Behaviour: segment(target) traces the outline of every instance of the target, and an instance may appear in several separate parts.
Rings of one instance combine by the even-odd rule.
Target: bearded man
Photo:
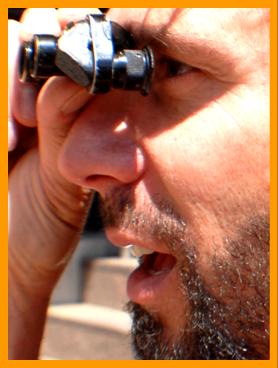
[[[124,247],[131,243],[140,254],[139,266],[129,277],[127,290],[130,301],[127,308],[133,317],[132,334],[136,357],[142,359],[269,359],[269,63],[269,10],[263,9],[111,9],[106,16],[132,33],[139,47],[149,45],[154,52],[155,72],[148,96],[116,89],[105,95],[92,95],[66,77],[51,77],[40,90],[36,85],[18,82],[16,56],[19,40],[28,40],[35,33],[59,34],[69,20],[75,20],[84,16],[84,9],[69,12],[65,9],[28,9],[20,23],[12,22],[9,29],[10,110],[11,114],[9,144],[13,164],[10,173],[9,280],[9,339],[10,359],[37,359],[50,295],[78,241],[94,193],[98,192],[101,199],[102,216],[107,236],[115,246]],[[38,141],[28,139],[36,132]]]

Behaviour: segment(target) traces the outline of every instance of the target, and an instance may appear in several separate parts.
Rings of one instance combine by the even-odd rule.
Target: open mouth
[[[138,260],[140,267],[141,268],[142,268],[148,273],[152,276],[157,276],[170,271],[174,266],[176,262],[176,259],[172,256],[168,254],[159,253],[157,252],[153,252],[152,254],[140,256]]]
[[[128,280],[127,292],[130,299],[140,304],[150,304],[153,298],[158,298],[163,293],[167,293],[168,288],[171,287],[171,280],[173,272],[172,272],[176,264],[176,258],[170,254],[160,253],[155,251],[150,254],[144,254],[139,256],[138,259],[139,266],[130,276]]]

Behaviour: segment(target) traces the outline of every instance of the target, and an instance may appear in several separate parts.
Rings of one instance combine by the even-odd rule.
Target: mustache
[[[171,246],[172,250],[185,238],[186,227],[186,223],[171,203],[158,194],[154,194],[148,202],[145,200],[141,203],[136,202],[134,191],[130,185],[122,187],[115,188],[104,198],[100,198],[100,213],[104,228],[114,227],[120,229],[128,229],[139,236],[144,233],[160,242],[162,242],[167,246]]]

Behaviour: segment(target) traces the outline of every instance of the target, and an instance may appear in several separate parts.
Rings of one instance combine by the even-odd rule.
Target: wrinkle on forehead
[[[261,51],[269,52],[265,40],[265,19],[268,13],[254,11],[254,9],[224,8],[182,8],[140,9],[113,9],[109,14],[113,20],[120,23],[123,27],[132,32],[140,48],[148,44],[157,48],[160,53],[204,71],[226,82],[241,82],[246,81],[254,75],[257,75],[257,69],[258,61],[261,57]],[[251,26],[252,32],[248,32]]]
[[[181,60],[190,65],[213,73],[216,65],[221,65],[226,59],[229,50],[225,49],[223,42],[219,43],[211,34],[215,35],[219,24],[217,23],[212,27],[210,22],[205,28],[200,26],[208,16],[205,11],[201,9],[181,8],[152,9],[113,9],[110,14],[111,19],[119,23],[126,29],[131,32],[136,40],[139,48],[148,44],[158,49],[161,54],[165,53],[169,57]],[[229,59],[229,68],[233,61]],[[220,59],[217,63],[214,59]],[[226,74],[222,72],[218,74]]]
[[[113,21],[119,22],[123,27],[130,31],[139,42],[143,44],[154,42],[167,46],[166,40],[163,36],[167,35],[174,24],[179,22],[180,20],[190,9],[182,8],[164,8],[162,9],[152,8],[136,9],[112,9],[109,15]]]
[[[138,34],[139,40],[143,39],[145,41],[157,41],[160,43],[165,44],[165,41],[163,40],[163,36],[168,34],[170,29],[173,28],[174,23],[178,23],[180,18],[184,16],[188,9],[174,8],[175,9],[168,8],[170,9],[148,9],[145,14],[144,18],[141,24],[135,23],[133,27],[134,34]],[[138,29],[135,28],[137,25]]]

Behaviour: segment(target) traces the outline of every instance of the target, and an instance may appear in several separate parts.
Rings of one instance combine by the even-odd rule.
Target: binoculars
[[[83,20],[69,23],[59,38],[52,35],[34,35],[31,41],[23,43],[20,51],[19,72],[21,82],[37,82],[55,75],[66,75],[78,84],[86,88],[92,94],[107,93],[112,88],[140,91],[143,95],[147,95],[151,84],[154,68],[154,58],[152,49],[148,46],[140,50],[136,50],[136,44],[132,35],[116,23],[106,19],[104,14],[89,14]]]

